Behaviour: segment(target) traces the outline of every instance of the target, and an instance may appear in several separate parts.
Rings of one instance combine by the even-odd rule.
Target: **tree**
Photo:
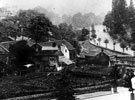
[[[39,42],[47,41],[48,40],[50,35],[49,35],[48,31],[49,33],[50,28],[52,25],[51,21],[42,14],[40,15],[38,15],[30,19],[30,23],[28,27],[29,34],[29,38],[33,39],[36,43]]]
[[[69,25],[65,23],[60,23],[58,26],[54,25],[50,28],[50,30],[53,34],[53,36],[52,37],[56,39],[60,40],[64,39],[71,43],[74,47],[76,50],[78,55],[80,52],[80,47],[78,41],[77,36],[80,37],[77,35],[81,35],[81,31],[80,30],[78,34],[78,32],[74,32],[72,26],[73,25]],[[89,34],[87,33],[83,32],[86,34]]]
[[[135,33],[134,31],[131,35],[131,39],[132,43],[135,43]]]
[[[78,40],[73,40],[71,43],[75,49],[77,54],[79,55],[81,51],[81,47]]]
[[[10,53],[14,58],[13,60],[12,58],[12,63],[14,67],[15,65],[17,70],[18,68],[18,72],[20,69],[20,71],[26,68],[25,67],[24,65],[27,64],[32,63],[32,59],[31,58],[33,55],[35,51],[34,50],[34,49],[28,46],[27,41],[23,40],[21,41],[19,41],[12,45],[10,45],[9,49]]]
[[[17,13],[16,17],[17,16],[18,27],[20,31],[20,33],[22,37],[22,40],[24,36],[27,37],[29,36],[28,31],[28,26],[31,18],[35,17],[33,16],[41,15],[41,14],[33,10],[21,10]]]
[[[85,27],[81,24],[84,22],[83,19],[84,21],[83,16],[81,13],[79,13],[75,14],[72,18],[72,23],[75,28],[78,28]]]
[[[6,27],[2,21],[0,23],[0,42],[8,41],[12,41],[12,40],[9,36],[7,30],[10,29]]]
[[[135,10],[134,5],[132,0],[130,0],[130,4],[128,8],[128,20],[130,28],[132,29],[131,32],[132,34],[135,30],[135,26],[134,28],[135,24]]]
[[[107,26],[106,27],[107,32],[108,32],[113,39],[117,39],[112,37],[115,36],[113,35],[117,36],[118,40],[119,38],[120,40],[121,36],[127,34],[128,24],[128,18],[127,14],[128,16],[127,11],[128,11],[127,7],[126,2],[125,0],[113,0],[112,5],[112,11],[108,13],[105,17],[105,21],[104,19],[103,25]],[[120,35],[120,38],[119,37]]]
[[[100,47],[101,38],[96,39],[98,40],[99,44]]]
[[[114,34],[118,34],[122,36],[122,35],[126,34],[126,29],[128,21],[126,20],[128,19],[127,14],[127,9],[126,5],[127,7],[126,2],[125,0],[114,0],[113,3],[112,10],[113,22],[114,20],[113,26]]]
[[[121,37],[123,41],[125,41],[127,44],[129,48],[130,46],[132,45],[130,44],[134,42],[132,40],[134,36],[131,36],[130,34],[126,34]],[[132,33],[132,35],[133,35],[133,34]]]
[[[126,47],[127,47],[127,43],[124,41],[123,40],[120,44],[120,46],[123,50],[123,53]]]
[[[131,48],[131,49],[135,51],[135,44],[133,44]]]
[[[73,30],[72,25],[68,25],[65,23],[60,23],[59,26],[59,31],[58,35],[60,32],[61,38],[62,39],[64,39],[70,42],[70,44],[72,40],[73,41],[76,36],[75,32]],[[57,35],[57,34],[56,33],[56,35]]]
[[[92,32],[91,36],[93,39],[94,41],[96,37],[97,37],[95,27],[94,29],[94,24],[92,24],[91,26],[92,30],[91,28],[91,34]]]
[[[89,30],[84,27],[83,27],[82,31],[82,35],[85,36],[89,34]]]
[[[19,27],[18,23],[19,25],[18,21],[18,17],[16,16],[10,16],[12,17],[7,17],[7,18],[2,20],[3,27],[4,29],[4,34],[5,32],[8,38],[9,36],[13,38],[14,38],[15,41],[17,37],[20,36],[20,31],[18,25]]]
[[[105,39],[104,42],[106,45],[106,49],[107,47],[107,43],[108,45],[109,41],[108,39]]]
[[[29,36],[28,31],[27,29],[31,18],[32,18],[38,15],[42,15],[41,14],[33,10],[22,10],[18,11],[16,15],[12,16],[9,16],[4,19],[1,21],[3,29],[3,32],[2,33],[6,34],[7,37],[9,37],[9,36],[15,39],[15,41],[17,37],[22,36],[23,38],[23,36],[27,37]]]
[[[71,76],[66,69],[63,69],[60,75],[62,75],[60,77],[56,82],[55,89],[56,87],[56,92],[53,94],[55,95],[57,99],[55,100],[76,100],[74,96],[74,91],[72,87],[71,78]]]
[[[134,51],[134,56],[135,54],[135,44],[132,44],[131,49],[132,50]]]
[[[105,27],[106,25],[106,29],[103,30],[107,32],[110,33],[110,31],[112,31],[113,29],[113,23],[114,23],[113,19],[112,12],[108,12],[106,16],[105,17],[103,24]],[[110,35],[111,35],[112,34],[110,34]]]
[[[93,24],[101,24],[102,22],[102,18],[99,16],[94,15],[96,14],[89,12],[91,13],[81,14],[83,13],[78,13],[74,14],[71,20],[72,22],[73,27],[78,28],[87,27],[88,28]]]
[[[112,66],[110,73],[110,78],[114,81],[111,82],[112,88],[115,88],[116,90],[113,92],[117,92],[117,80],[120,78],[119,69],[118,71],[118,66],[116,65],[114,66]]]
[[[68,26],[67,23],[61,23],[57,26],[59,26],[59,29],[64,30],[68,30]]]
[[[79,38],[79,41],[85,41],[86,40],[86,36],[89,34],[89,30],[84,27],[83,28],[81,31],[81,34]]]
[[[116,41],[113,41],[113,50],[115,50]]]
[[[50,26],[50,31],[53,33],[52,38],[54,38],[58,40],[64,39],[63,38],[63,36],[61,31],[58,26],[54,25],[51,27]]]

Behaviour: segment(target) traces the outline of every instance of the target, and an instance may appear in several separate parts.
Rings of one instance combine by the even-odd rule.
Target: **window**
[[[56,60],[55,57],[50,57],[50,61],[53,62],[57,61]]]

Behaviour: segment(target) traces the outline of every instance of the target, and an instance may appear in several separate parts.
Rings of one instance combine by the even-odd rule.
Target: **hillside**
[[[92,40],[91,43],[92,43],[96,45],[97,45],[98,41],[97,40],[100,36],[101,40],[101,43],[99,44],[103,47],[105,47],[105,45],[104,40],[107,39],[109,40],[108,46],[107,47],[112,50],[113,50],[113,41],[109,35],[108,33],[103,32],[104,26],[100,25],[95,25],[96,34],[97,36],[96,42],[95,44]],[[120,48],[120,43],[117,42],[115,46],[115,50],[121,52],[123,52],[121,46]],[[129,48],[128,50],[125,50],[125,54],[126,53],[133,55],[133,51]]]

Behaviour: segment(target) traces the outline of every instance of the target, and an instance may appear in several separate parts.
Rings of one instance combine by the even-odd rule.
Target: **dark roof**
[[[11,44],[15,44],[17,42],[15,41],[7,41],[5,42],[1,42],[2,47],[3,45],[8,51]]]
[[[5,42],[1,42],[0,44],[8,50],[9,50],[10,45],[14,44],[19,41],[7,41]],[[27,39],[27,44],[30,46],[34,45],[35,43],[31,41],[29,41]]]
[[[3,46],[0,44],[0,54],[7,54],[9,52],[8,49],[7,49]]]
[[[129,54],[117,51],[116,51],[106,48],[99,46],[93,44],[88,41],[90,40],[85,40],[87,41],[81,41],[81,43],[80,43],[83,47],[87,49],[87,50],[82,51],[81,55],[84,56],[95,56],[101,52],[102,51],[109,56],[120,55],[129,55]]]
[[[106,57],[104,56],[109,57],[106,53],[102,52],[98,53],[95,57]]]
[[[69,50],[74,50],[75,49],[68,41],[64,40],[56,40],[54,41],[47,42],[39,43],[38,42],[39,45],[44,46],[53,46],[51,45],[55,42],[58,46],[63,44],[66,45]]]
[[[47,42],[37,43],[41,46],[53,46],[51,45],[55,42],[58,46],[63,44],[66,45],[69,50],[74,50],[75,49],[68,41],[64,40],[55,40],[53,41]],[[10,45],[14,44],[18,41],[5,41],[7,42],[2,42],[0,43],[2,47],[3,47],[7,50],[9,50]],[[33,41],[27,40],[27,43],[29,46],[33,46],[35,43]]]

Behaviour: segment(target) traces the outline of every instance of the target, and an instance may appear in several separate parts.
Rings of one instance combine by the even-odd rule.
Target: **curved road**
[[[130,97],[131,92],[129,92],[127,88],[119,87],[118,88],[118,93],[112,93],[108,91],[108,93],[106,92],[92,93],[88,94],[80,95],[77,96],[78,100],[131,100]]]

